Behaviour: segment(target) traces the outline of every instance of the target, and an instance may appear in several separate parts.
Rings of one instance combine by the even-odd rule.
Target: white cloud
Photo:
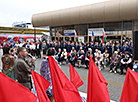
[[[31,22],[31,18],[33,14],[38,13],[51,11],[56,10],[67,8],[78,6],[90,4],[100,2],[107,1],[109,0],[36,0],[38,1],[34,0],[2,0],[0,4],[0,26],[12,26],[12,23],[16,21],[20,21],[18,22],[24,21]]]

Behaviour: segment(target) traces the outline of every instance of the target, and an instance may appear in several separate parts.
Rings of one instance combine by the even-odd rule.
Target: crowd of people
[[[109,72],[113,72],[116,73],[118,72],[117,69],[120,69],[120,74],[123,74],[123,69],[127,69],[127,67],[133,68],[133,57],[132,52],[133,48],[133,44],[131,39],[124,39],[121,46],[121,42],[118,40],[114,41],[110,40],[107,40],[104,44],[100,42],[85,42],[83,43],[82,41],[78,42],[72,41],[48,41],[50,42],[42,41],[37,41],[36,43],[30,42],[23,42],[17,43],[19,42],[11,43],[13,42],[7,43],[8,42],[3,43],[2,48],[7,47],[8,47],[12,50],[10,50],[10,54],[16,58],[17,56],[16,54],[18,46],[19,47],[24,47],[26,48],[28,53],[29,53],[37,58],[43,58],[42,55],[45,56],[48,48],[53,47],[55,48],[55,58],[61,65],[65,60],[66,64],[70,62],[75,68],[76,63],[77,65],[76,67],[80,68],[82,64],[85,65],[87,70],[89,67],[89,56],[91,55],[93,58],[99,69],[101,70],[109,66],[110,68]]]
[[[83,43],[82,41],[78,42],[70,41],[64,41],[66,42],[60,41],[48,41],[50,42],[42,41],[37,41],[36,43],[32,42],[19,42],[21,43],[15,42],[16,43],[11,42],[7,43],[8,42],[4,42],[2,46],[3,51],[3,55],[1,59],[3,64],[2,71],[5,74],[16,81],[20,83],[26,87],[31,90],[33,86],[32,85],[31,76],[30,78],[31,70],[35,70],[35,60],[39,58],[43,58],[43,60],[41,64],[40,72],[43,77],[51,83],[50,74],[47,56],[54,56],[54,57],[58,64],[62,65],[64,61],[66,64],[70,63],[75,67],[81,68],[81,65],[85,65],[87,70],[88,68],[89,70],[89,56],[92,56],[93,59],[97,65],[100,71],[101,70],[105,69],[108,65],[110,67],[109,72],[124,74],[124,68],[127,72],[127,68],[129,67],[135,71],[137,71],[138,66],[138,62],[134,62],[133,60],[133,56],[132,52],[133,48],[133,44],[131,39],[125,39],[127,40],[123,40],[122,46],[119,40],[115,41],[106,41],[104,44],[100,42],[87,42]],[[52,83],[48,88],[47,93],[49,97],[51,101],[52,99],[53,101]]]

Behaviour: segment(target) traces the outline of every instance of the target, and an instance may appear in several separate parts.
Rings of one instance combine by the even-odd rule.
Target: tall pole
[[[34,40],[36,43],[36,28],[34,28]]]

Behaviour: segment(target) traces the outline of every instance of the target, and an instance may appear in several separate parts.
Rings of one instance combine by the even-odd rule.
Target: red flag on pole
[[[78,91],[75,87],[63,72],[60,68],[57,63],[52,56],[49,56],[48,58],[50,70],[51,76],[52,81],[53,91],[55,102],[82,102],[82,100]]]
[[[89,68],[88,81],[87,97],[87,102],[110,102],[109,93],[107,87],[108,83],[106,81],[98,68],[94,62],[92,58],[92,56],[90,56]]]
[[[39,74],[33,71],[31,71],[34,82],[35,88],[38,96],[39,102],[50,102],[50,101],[46,93],[46,91],[50,84],[46,79]]]
[[[79,75],[73,66],[69,63],[70,71],[70,79],[73,84],[76,88],[81,87],[79,86],[83,85],[83,82]]]
[[[120,100],[120,102],[138,102],[137,98],[138,100],[138,73],[133,71],[129,68],[128,67],[125,80],[122,92]]]
[[[15,81],[10,78],[1,72],[0,73],[0,102],[35,102],[37,101],[37,97],[27,88]]]
[[[103,28],[103,37],[102,42],[104,45],[104,41],[105,42],[107,37],[105,32]]]

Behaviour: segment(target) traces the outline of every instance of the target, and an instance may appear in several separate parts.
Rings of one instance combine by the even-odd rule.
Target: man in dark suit
[[[108,50],[110,58],[112,55],[112,47],[108,41],[106,48]]]
[[[41,52],[40,54],[41,51],[41,47],[42,49],[41,43],[38,41],[37,40],[36,47],[36,53],[38,58],[41,58]]]

